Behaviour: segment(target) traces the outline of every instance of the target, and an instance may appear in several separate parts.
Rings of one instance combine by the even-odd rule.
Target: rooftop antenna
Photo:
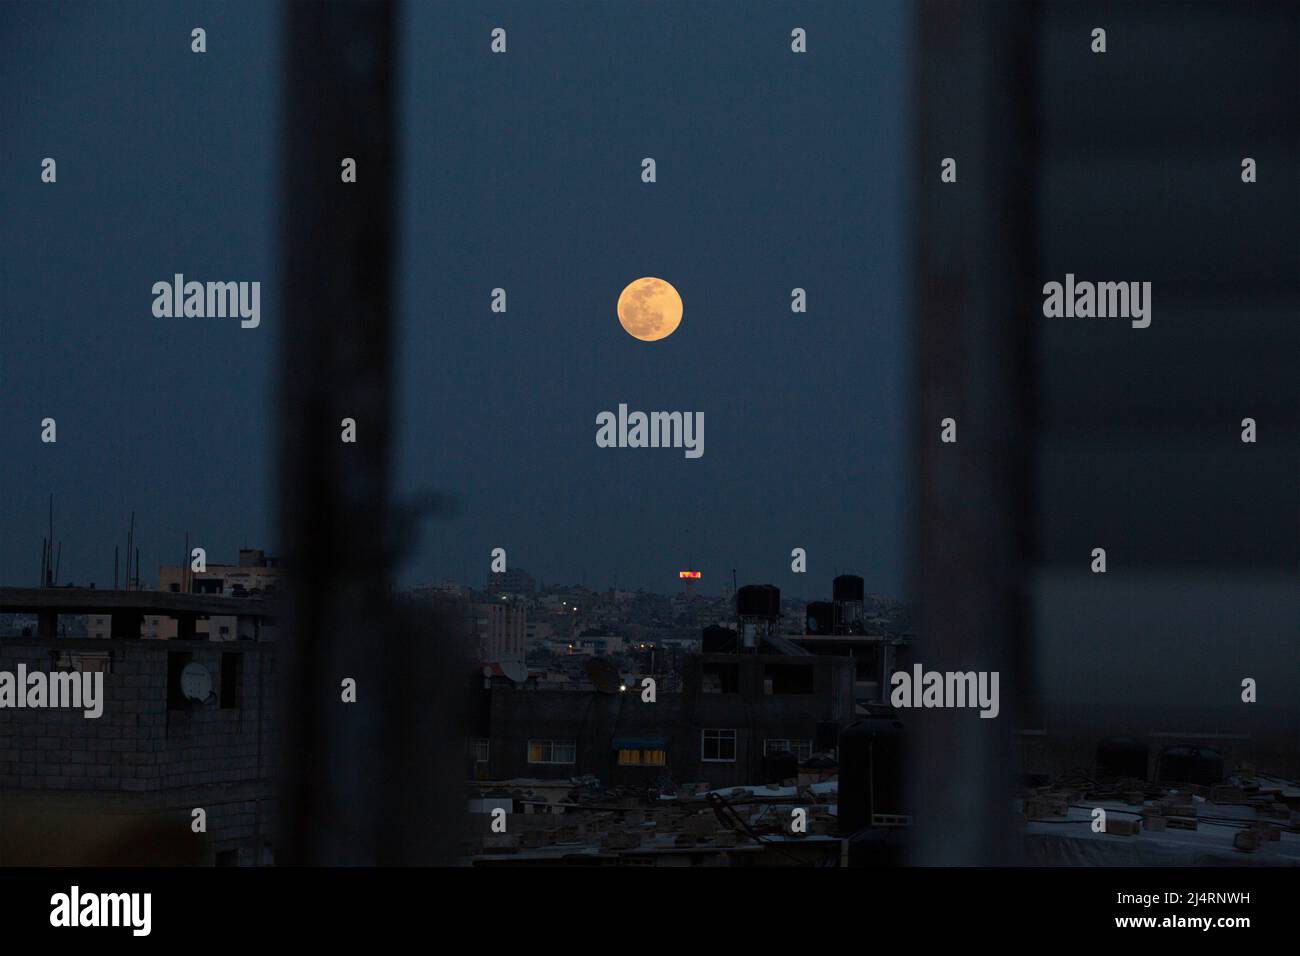
[[[114,559],[114,590],[118,590],[119,580],[119,546],[115,546]]]
[[[55,493],[51,492],[49,496],[49,536],[44,538],[40,544],[40,587],[47,588],[53,584],[53,574],[55,574]]]
[[[53,578],[56,585],[59,578],[59,569],[61,566],[61,551],[62,547],[60,541],[58,549],[58,556],[56,560]]]
[[[126,590],[131,590],[131,583],[132,577],[131,568],[133,548],[134,524],[134,511],[132,511],[128,535],[126,557],[127,561],[125,579]]]

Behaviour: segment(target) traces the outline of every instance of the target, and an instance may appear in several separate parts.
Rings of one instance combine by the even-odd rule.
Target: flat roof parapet
[[[0,613],[30,613],[89,614],[138,613],[171,617],[192,615],[211,616],[235,616],[249,618],[267,618],[280,616],[283,611],[282,601],[267,598],[237,597],[140,590],[126,591],[78,587],[26,588],[0,587]]]

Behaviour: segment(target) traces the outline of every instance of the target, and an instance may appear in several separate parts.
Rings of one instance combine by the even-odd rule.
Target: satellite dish
[[[608,660],[596,657],[586,662],[585,669],[588,676],[599,692],[610,694],[618,693],[622,682],[622,678],[616,666]]]
[[[485,665],[482,670],[484,676],[489,678],[493,676],[494,668],[490,665]]]
[[[201,702],[207,700],[212,691],[212,681],[210,673],[204,665],[192,661],[183,668],[180,678],[180,684],[183,695],[188,699]]]
[[[516,683],[523,683],[528,678],[528,671],[526,666],[522,661],[514,660],[510,660],[500,662],[501,669],[507,678]]]

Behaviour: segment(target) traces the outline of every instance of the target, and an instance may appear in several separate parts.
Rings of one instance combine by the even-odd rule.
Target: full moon
[[[679,326],[683,313],[682,301],[676,289],[664,279],[645,277],[633,281],[624,288],[617,301],[617,313],[621,325],[628,334],[642,341],[656,341],[670,336]]]

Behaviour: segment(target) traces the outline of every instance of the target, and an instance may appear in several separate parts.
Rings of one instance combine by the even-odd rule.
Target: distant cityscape
[[[465,812],[449,823],[452,861],[462,865],[871,866],[901,864],[913,817],[903,781],[907,717],[890,689],[897,675],[919,666],[908,608],[893,597],[868,593],[862,577],[842,574],[826,582],[825,600],[790,600],[771,584],[728,585],[719,596],[698,593],[700,575],[684,568],[673,593],[540,584],[527,570],[515,567],[472,586],[452,581],[394,591],[394,606],[441,644],[429,662],[460,661],[468,694],[432,731],[444,739],[419,740],[416,758],[444,768],[433,779]],[[234,564],[163,565],[151,590],[128,568],[126,589],[65,586],[0,587],[0,784],[7,804],[0,842],[14,861],[36,863],[274,865],[279,834],[281,701],[276,680],[292,570],[260,549],[241,549]],[[1250,740],[1188,732],[1094,738],[1029,729],[1017,759],[1025,851],[1049,860],[1062,852],[1059,822],[1088,822],[1080,793],[1119,817],[1107,831],[1071,830],[1068,846],[1123,853],[1115,838],[1143,834],[1155,852],[1174,852],[1198,826],[1199,853],[1294,856],[1299,793],[1293,782],[1255,770]],[[102,686],[102,695],[77,707],[50,703],[24,683],[39,687]],[[25,846],[24,833],[77,833],[77,837]],[[204,841],[188,840],[194,807],[204,810]],[[382,659],[389,649],[377,644],[359,651]],[[349,706],[346,679],[334,706]],[[1073,775],[1080,765],[1092,767],[1082,785]],[[313,684],[309,693],[339,693]]]
[[[741,638],[735,646],[758,647],[738,634],[737,589],[727,581],[719,597],[698,593],[699,572],[684,571],[673,594],[611,588],[600,592],[580,585],[539,586],[536,578],[521,567],[502,572],[488,572],[482,587],[469,586],[450,579],[397,591],[398,599],[454,606],[472,655],[493,674],[551,688],[591,689],[589,660],[597,657],[626,674],[655,675],[671,690],[679,679],[683,655],[727,647],[730,635]],[[846,575],[834,579],[842,600],[808,601],[783,598],[769,584],[771,600],[762,623],[763,639],[790,634],[798,644],[847,652],[856,662],[857,691],[874,701],[880,700],[880,656],[875,650],[882,642],[902,644],[911,636],[905,605],[892,597],[864,592],[862,578]],[[105,639],[114,636],[154,639],[196,638],[217,641],[253,639],[254,619],[231,615],[198,616],[192,621],[163,614],[118,615],[116,632],[112,613],[61,613],[50,624],[59,638]],[[189,565],[160,566],[157,591],[245,599],[278,598],[284,567],[261,549],[241,549],[235,564],[213,564],[198,572]],[[0,635],[31,636],[43,633],[38,613],[0,613]],[[274,638],[275,620],[263,616],[259,623],[266,639]]]
[[[912,638],[906,609],[896,598],[866,593],[863,578],[844,574],[826,582],[826,601],[789,600],[770,584],[726,585],[721,595],[699,594],[700,573],[684,569],[673,593],[540,584],[526,569],[513,568],[472,585],[449,580],[395,592],[396,602],[438,610],[431,619],[452,623],[428,639],[461,642],[449,659],[473,661],[474,692],[465,723],[464,767],[470,814],[463,851],[467,862],[548,860],[559,852],[628,854],[639,862],[688,850],[701,860],[739,853],[734,833],[718,833],[702,803],[721,788],[770,787],[761,803],[801,800],[813,817],[800,836],[810,863],[838,860],[836,823],[839,734],[849,724],[883,710],[889,672],[907,659]],[[0,665],[104,673],[110,687],[103,721],[79,721],[61,711],[0,711],[0,721],[24,720],[23,745],[0,759],[0,785],[38,807],[54,790],[92,814],[124,797],[146,817],[197,804],[207,807],[212,842],[203,862],[249,866],[274,862],[275,821],[270,741],[276,732],[271,684],[289,569],[260,549],[241,549],[235,562],[160,566],[155,590],[141,585],[138,567],[124,590],[68,586],[0,588]],[[882,774],[875,809],[880,820],[903,820],[896,759]],[[621,813],[606,813],[609,803],[660,810],[645,839],[628,836]],[[571,805],[603,808],[586,816],[580,839],[566,827],[531,826]],[[516,822],[506,834],[473,822],[503,808]],[[660,799],[678,800],[668,815]]]
[[[674,675],[683,654],[702,652],[706,644],[726,643],[726,632],[739,629],[737,589],[728,581],[719,597],[698,593],[698,577],[683,577],[673,594],[611,588],[601,592],[580,586],[540,586],[524,568],[500,573],[489,573],[482,587],[471,587],[449,580],[403,592],[414,601],[452,602],[459,607],[480,660],[486,664],[526,663],[531,679],[543,683],[586,684],[584,658],[606,658],[632,673]],[[894,598],[862,592],[862,578],[842,575],[837,584],[853,594],[851,611],[838,621],[828,586],[828,601],[817,602],[783,599],[773,587],[775,598],[765,610],[763,633],[826,638],[834,633],[883,639],[906,637],[909,626],[905,607]],[[742,597],[749,593],[744,585],[738,589]]]

